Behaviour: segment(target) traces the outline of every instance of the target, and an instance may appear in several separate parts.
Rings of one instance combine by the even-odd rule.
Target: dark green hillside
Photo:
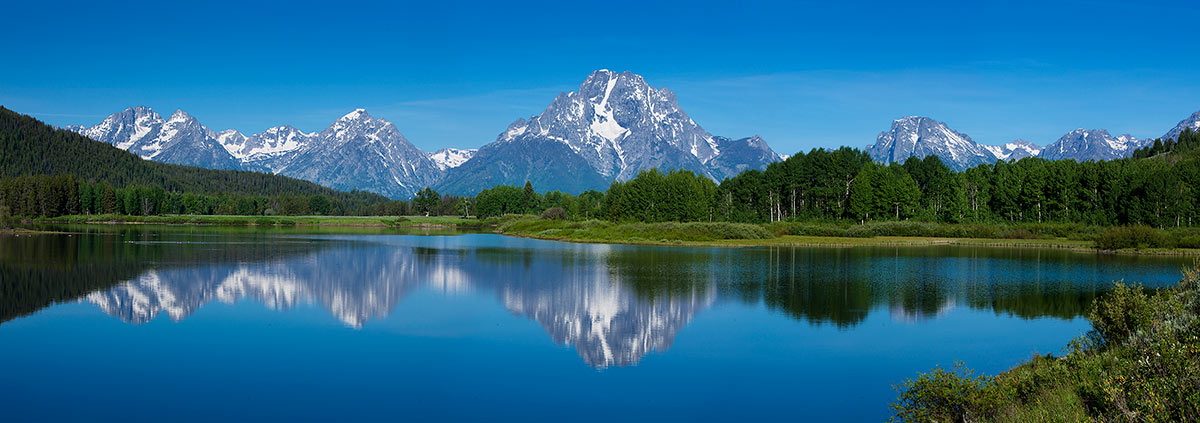
[[[7,186],[18,187],[22,181],[31,184],[42,183],[43,179],[13,179],[33,175],[56,175],[69,178],[58,183],[72,185],[76,182],[118,188],[135,187],[168,193],[186,193],[210,196],[213,203],[256,197],[263,203],[296,203],[297,199],[329,207],[289,207],[296,213],[311,213],[327,214],[334,211],[346,214],[363,214],[385,209],[382,205],[392,203],[384,197],[372,193],[338,191],[306,181],[275,175],[255,172],[206,169],[144,160],[133,154],[66,130],[56,129],[31,117],[0,107],[0,179],[9,178]],[[257,214],[266,209],[256,206],[250,209]],[[275,211],[283,212],[284,207],[275,207]],[[162,208],[162,212],[175,211],[170,208]]]
[[[324,195],[340,199],[354,198],[367,201],[384,201],[383,197],[369,193],[336,191],[307,181],[257,172],[214,170],[155,162],[142,159],[133,154],[69,131],[54,128],[31,117],[0,106],[0,177],[13,177],[27,175],[54,175],[67,174],[88,182],[103,182],[115,186],[154,186],[173,192],[184,192],[241,195],[275,195],[285,193],[299,195]]]

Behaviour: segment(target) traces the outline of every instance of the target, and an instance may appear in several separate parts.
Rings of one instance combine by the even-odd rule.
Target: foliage
[[[711,221],[714,217],[713,199],[718,186],[709,178],[686,170],[671,170],[664,174],[657,169],[652,169],[647,171],[642,171],[634,178],[627,182],[614,182],[604,195],[601,205],[601,212],[604,217],[612,221],[663,222],[686,222]]]
[[[1192,226],[1200,223],[1200,158],[1140,160],[1126,159],[1099,162],[1053,161],[1030,157],[1014,162],[1002,161],[957,172],[950,169],[935,157],[910,158],[902,164],[881,165],[872,162],[856,149],[843,148],[835,151],[816,149],[768,166],[765,171],[750,170],[722,182],[717,191],[714,220],[757,222],[830,220],[876,221],[891,220],[914,220],[945,223],[1073,223],[1098,226],[1140,224],[1159,228]]]
[[[1107,228],[1096,236],[1096,247],[1103,250],[1113,250],[1133,248],[1170,248],[1174,246],[1168,237],[1162,232],[1145,225],[1128,225]]]
[[[1133,158],[1146,158],[1153,157],[1168,153],[1184,153],[1200,149],[1200,133],[1196,132],[1190,127],[1185,127],[1178,136],[1178,140],[1172,139],[1163,140],[1157,138],[1151,146],[1144,147],[1134,152]]]
[[[558,220],[565,220],[567,216],[566,211],[561,207],[552,207],[543,211],[541,215],[541,219]]]
[[[1153,291],[1117,283],[1113,289],[1095,302],[1089,316],[1093,329],[1084,337],[1073,342],[1063,358],[1041,356],[995,377],[976,377],[966,370],[947,372],[939,368],[897,386],[901,394],[893,405],[894,421],[1039,421],[1046,419],[1108,421],[1200,421],[1200,339],[1200,268],[1199,264],[1184,271],[1183,279],[1174,287]]]
[[[947,422],[976,421],[979,417],[992,414],[998,405],[998,398],[986,389],[990,378],[976,375],[960,363],[956,363],[954,370],[946,370],[937,366],[932,372],[919,375],[916,379],[906,380],[895,388],[900,391],[900,395],[892,407],[896,414],[892,420],[907,422]]]
[[[432,215],[437,215],[440,207],[441,197],[438,193],[430,188],[427,187],[417,193],[412,201],[413,211],[418,214],[423,214],[427,216]]]
[[[759,225],[722,222],[698,222],[616,223],[597,220],[575,221],[548,220],[523,217],[515,217],[499,222],[497,231],[507,234],[548,239],[560,239],[589,242],[671,243],[686,242],[702,242],[732,239],[772,239],[772,234]]]

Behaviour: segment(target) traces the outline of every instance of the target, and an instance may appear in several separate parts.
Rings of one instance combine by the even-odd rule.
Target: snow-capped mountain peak
[[[195,121],[195,118],[190,115],[181,109],[177,109],[170,117],[167,121],[169,124],[174,122],[181,123]]]
[[[166,120],[147,106],[135,106],[109,116],[103,122],[91,127],[74,127],[70,129],[92,139],[110,144],[138,155],[143,158],[172,163],[222,169],[238,169],[240,164],[215,140],[216,134],[204,127],[195,118],[178,109]]]
[[[684,169],[719,181],[736,168],[764,168],[768,162],[778,161],[778,155],[768,149],[768,154],[759,154],[763,144],[748,142],[723,143],[702,128],[680,108],[674,94],[665,88],[652,88],[639,74],[601,69],[589,74],[576,91],[558,94],[544,111],[527,119],[517,119],[500,134],[495,142],[484,147],[463,166],[448,169],[447,177],[439,186],[445,193],[472,194],[499,184],[522,184],[529,180],[540,189],[558,189],[571,192],[606,188],[613,180],[624,181],[633,178],[641,171],[656,168],[661,170]],[[732,157],[756,160],[737,164]],[[725,145],[736,150],[727,153]]]
[[[87,137],[111,144],[126,151],[148,137],[153,137],[164,122],[161,116],[146,106],[135,106],[109,116],[103,121],[95,126],[76,131]]]
[[[318,134],[303,134],[290,127],[284,127],[278,132],[282,138],[276,140],[275,147],[281,151],[296,151],[286,157],[286,162],[272,167],[278,173],[311,181],[340,190],[364,189],[394,198],[408,198],[424,187],[430,186],[443,174],[436,164],[423,152],[411,144],[392,123],[371,117],[364,109],[357,109],[338,119]]]
[[[1173,139],[1177,141],[1180,134],[1185,128],[1190,128],[1194,131],[1200,131],[1200,111],[1198,111],[1179,122],[1177,125],[1160,138],[1164,141],[1169,139]]]
[[[641,76],[630,72],[618,72],[602,69],[591,73],[575,92],[560,94],[544,112],[527,120],[518,118],[500,137],[499,141],[512,141],[524,137],[534,137],[562,142],[589,162],[600,174],[622,180],[632,178],[638,171],[652,166],[645,166],[652,152],[667,148],[691,155],[702,165],[720,153],[715,139],[701,128],[679,108],[674,95],[669,90],[651,88]],[[702,173],[701,166],[693,166]]]
[[[1100,129],[1088,129],[1078,128],[1066,134],[1044,149],[1040,156],[1048,160],[1073,159],[1078,161],[1097,160],[1110,160],[1130,156],[1136,149],[1145,145],[1146,141],[1138,139],[1128,134],[1114,137],[1106,130]]]
[[[359,108],[350,112],[338,119],[340,121],[351,121],[370,120],[374,120],[363,108]]]
[[[1023,139],[1018,139],[1003,145],[995,146],[983,146],[995,155],[997,159],[1004,160],[1019,160],[1023,158],[1039,156],[1043,148]]]
[[[478,149],[468,149],[444,148],[429,154],[430,159],[442,170],[458,167],[474,156]]]
[[[920,158],[935,154],[949,167],[961,170],[981,164],[993,164],[997,158],[993,150],[977,143],[968,136],[951,129],[944,123],[930,118],[919,116],[910,116],[894,120],[889,131],[880,133],[875,144],[866,149],[874,160],[885,163],[902,162],[913,156]]]
[[[247,137],[239,131],[232,129],[228,129],[218,132],[212,133],[211,136],[217,140],[231,155],[240,159],[239,155],[245,147]]]
[[[246,137],[231,129],[217,134],[218,141],[235,157],[244,162],[261,166],[273,172],[277,172],[285,167],[287,159],[286,155],[297,151],[313,141],[315,134],[307,134],[289,125],[284,125],[270,128],[260,133]]]

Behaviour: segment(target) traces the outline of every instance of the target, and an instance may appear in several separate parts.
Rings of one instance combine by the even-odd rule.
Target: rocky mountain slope
[[[559,94],[543,112],[528,119],[517,119],[492,143],[485,146],[462,166],[450,169],[438,187],[439,191],[462,194],[474,193],[497,184],[521,185],[528,179],[540,190],[558,190],[577,193],[587,189],[604,190],[613,180],[631,180],[639,171],[651,169],[686,169],[718,180],[736,173],[735,169],[762,168],[780,157],[758,138],[733,141],[708,134],[680,108],[674,95],[670,90],[651,88],[642,77],[633,73],[599,70],[591,74],[580,86],[578,91]]]

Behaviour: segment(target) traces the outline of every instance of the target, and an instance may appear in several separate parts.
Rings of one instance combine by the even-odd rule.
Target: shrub
[[[1101,301],[1095,302],[1088,317],[1092,324],[1093,328],[1088,337],[1098,346],[1123,343],[1136,330],[1147,325],[1152,317],[1149,298],[1143,288],[1139,286],[1131,286],[1118,282],[1112,291],[1106,294]]]
[[[541,219],[552,220],[565,220],[567,217],[567,213],[563,208],[559,207],[550,207],[542,212]]]
[[[949,371],[937,366],[932,372],[919,375],[916,379],[908,379],[895,388],[900,391],[899,398],[891,406],[895,414],[891,420],[897,422],[951,422],[974,421],[983,415],[990,414],[1000,402],[985,389],[990,379],[984,376],[977,376],[960,363],[956,363],[954,370]]]
[[[1177,247],[1181,248],[1185,248],[1200,249],[1200,235],[1192,235],[1183,237],[1177,242]]]
[[[1169,238],[1161,231],[1145,225],[1134,225],[1130,226],[1120,226],[1107,228],[1096,237],[1095,241],[1096,247],[1102,250],[1114,250],[1132,248],[1168,248],[1172,246]]]

